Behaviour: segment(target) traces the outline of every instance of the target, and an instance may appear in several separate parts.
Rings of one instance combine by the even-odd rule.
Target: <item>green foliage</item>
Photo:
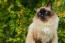
[[[0,43],[25,43],[25,41],[27,33],[28,27],[31,23],[32,22],[32,18],[33,18],[35,14],[35,10],[33,10],[37,7],[43,6],[47,4],[46,3],[49,1],[47,0],[0,0]],[[59,43],[62,42],[60,43],[65,43],[65,26],[64,28],[65,24],[65,17],[60,17],[59,27],[58,32],[59,39]],[[63,2],[59,3],[54,4],[54,3],[59,1],[59,0],[55,1],[57,0],[52,0],[53,4],[53,7],[54,11],[58,14],[62,14],[65,10],[65,0],[60,0],[61,1]],[[56,5],[57,4],[59,5]],[[64,12],[64,14],[65,14],[65,13]]]

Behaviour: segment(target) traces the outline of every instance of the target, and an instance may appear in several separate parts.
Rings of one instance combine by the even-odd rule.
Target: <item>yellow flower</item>
[[[17,34],[19,34],[23,31],[18,31]]]
[[[17,20],[16,23],[19,24],[20,20]]]
[[[58,14],[59,17],[65,17],[65,11],[62,13]]]
[[[58,31],[61,32],[61,30]]]
[[[23,11],[17,11],[16,14],[21,15],[26,13]]]
[[[62,32],[65,33],[65,31]]]
[[[65,39],[61,39],[64,41],[65,43]]]
[[[4,0],[4,2],[7,2],[7,0]]]
[[[0,4],[1,4],[1,0],[0,0]]]
[[[20,40],[20,38],[16,38],[16,40]]]
[[[56,5],[58,8],[61,4],[61,1],[57,1],[59,2],[55,2],[54,5]]]
[[[29,18],[29,20],[32,20],[32,18]]]

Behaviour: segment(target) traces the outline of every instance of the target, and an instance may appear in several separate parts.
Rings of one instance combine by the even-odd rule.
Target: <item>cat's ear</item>
[[[48,2],[46,7],[48,7],[52,9],[52,1],[50,1]]]

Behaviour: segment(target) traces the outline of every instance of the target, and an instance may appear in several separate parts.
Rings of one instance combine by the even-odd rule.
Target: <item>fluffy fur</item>
[[[45,23],[36,18],[34,18],[33,23],[29,26],[29,30],[27,31],[29,31],[27,36],[26,43],[35,43],[35,40],[39,41],[39,39],[42,43],[46,43],[50,41],[51,39],[52,41],[52,43],[58,43],[57,30],[59,18],[55,15],[56,16],[52,18],[52,19]]]
[[[29,27],[27,36],[26,41],[26,43],[58,43],[57,31],[59,19],[57,15],[55,13],[51,18],[47,18],[47,21],[41,20],[41,19],[37,17],[37,15],[33,18],[33,22],[32,23]],[[48,10],[50,10],[50,8],[48,8],[44,7]],[[38,13],[40,9],[38,9],[37,11]],[[43,8],[42,6],[41,8]]]

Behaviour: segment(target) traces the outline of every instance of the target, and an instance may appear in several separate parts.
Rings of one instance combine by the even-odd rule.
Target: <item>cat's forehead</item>
[[[38,12],[42,10],[51,11],[51,9],[47,7],[39,7],[41,8],[37,9],[37,13]]]
[[[40,7],[40,10],[44,10],[51,11],[51,9],[47,7]]]

